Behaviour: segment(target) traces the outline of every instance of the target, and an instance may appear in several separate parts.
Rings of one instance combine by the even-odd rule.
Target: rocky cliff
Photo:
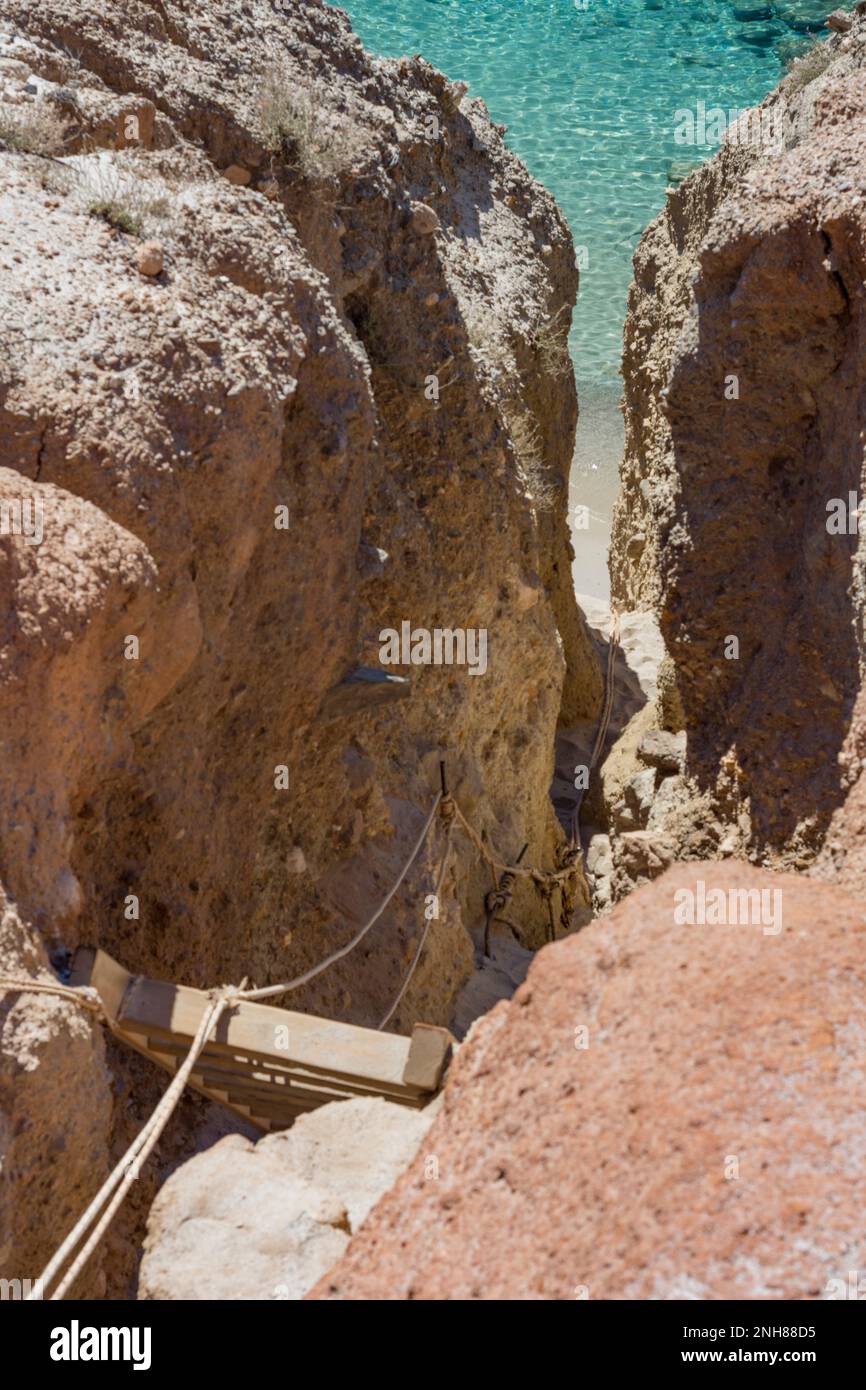
[[[565,343],[578,280],[569,233],[555,205],[510,151],[481,103],[417,58],[381,62],[365,54],[342,14],[314,0],[67,5],[0,0],[0,290],[6,307],[0,390],[0,976],[61,980],[77,943],[102,945],[130,969],[201,986],[248,977],[262,985],[303,971],[352,936],[402,870],[437,790],[441,757],[460,805],[498,856],[553,868],[564,842],[550,800],[557,725],[595,730],[603,679],[571,591],[565,493],[578,403]],[[866,707],[862,683],[866,577],[858,527],[864,451],[862,343],[866,276],[866,17],[836,16],[836,29],[679,189],[639,244],[625,333],[626,449],[610,559],[620,647],[610,655],[613,745],[583,807],[598,908],[681,860],[752,859],[760,865],[681,865],[585,931],[541,953],[517,995],[474,1025],[451,1070],[439,1113],[407,1117],[368,1099],[336,1105],[253,1147],[232,1118],[188,1096],[77,1294],[130,1295],[146,1212],[163,1177],[198,1149],[154,1205],[140,1292],[145,1298],[209,1297],[208,1264],[223,1262],[219,1297],[300,1297],[319,1276],[316,1298],[818,1298],[864,1259],[856,1194],[862,1164],[863,914],[854,893],[866,886]],[[69,1001],[5,990],[0,999],[0,1276],[32,1279],[151,1109],[163,1082]],[[459,833],[423,956],[392,1024],[470,1022],[488,1000],[509,993],[548,931],[548,909],[531,884],[518,883],[513,913],[524,936],[465,989],[490,872]],[[375,1027],[395,995],[419,943],[443,843],[438,822],[403,887],[361,950],[291,997],[293,1007]],[[427,661],[422,641],[446,630],[467,643],[454,662]],[[578,926],[589,914],[575,889],[558,920]]]
[[[437,790],[440,755],[462,807],[504,858],[529,841],[528,861],[552,866],[561,835],[548,798],[557,721],[595,714],[602,684],[570,587],[565,488],[578,407],[564,343],[578,281],[569,232],[553,201],[529,176],[479,102],[420,60],[373,61],[338,12],[314,0],[191,3],[65,4],[2,0],[0,19],[0,288],[6,309],[0,386],[2,813],[2,970],[52,978],[79,941],[103,945],[129,968],[203,986],[248,975],[259,984],[293,975],[347,940],[398,875]],[[105,1059],[97,1029],[68,1003],[11,995],[0,1001],[2,1271],[31,1278],[104,1171],[109,1151],[138,1125],[154,1081],[144,1062]],[[440,846],[434,839],[365,949],[294,997],[293,1005],[363,1024],[377,1024],[415,952]],[[469,934],[490,881],[469,844],[459,839],[428,948],[393,1025],[446,1021],[473,961]],[[382,631],[404,626],[486,635],[483,663],[388,666],[409,685],[365,679],[382,665]],[[518,901],[529,946],[544,939],[546,908],[528,889]],[[163,1149],[176,1156],[202,1107],[190,1102]],[[113,1289],[130,1269],[119,1238]],[[154,1189],[141,1179],[140,1209]]]
[[[627,440],[610,557],[616,603],[657,613],[666,647],[656,722],[687,736],[686,775],[668,809],[663,837],[668,858],[736,855],[802,869],[815,860],[860,763],[845,743],[863,668],[864,554],[856,523],[864,469],[863,367],[866,152],[865,19],[842,15],[829,39],[800,61],[759,109],[730,128],[719,153],[669,195],[666,208],[639,243],[625,331],[624,366]]]

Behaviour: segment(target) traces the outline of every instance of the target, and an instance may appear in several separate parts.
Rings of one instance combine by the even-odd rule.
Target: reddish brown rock
[[[250,171],[242,166],[236,164],[232,164],[222,172],[229,183],[238,186],[245,186],[250,183],[251,177]]]
[[[667,692],[688,734],[688,770],[696,811],[673,828],[681,858],[696,827],[722,857],[732,836],[736,852],[781,868],[805,867],[816,857],[845,790],[837,765],[863,672],[863,557],[853,530],[831,531],[835,509],[863,496],[863,351],[866,224],[866,102],[862,74],[866,40],[866,16],[857,16],[845,37],[835,34],[796,65],[748,122],[731,131],[717,154],[677,188],[638,246],[624,337],[626,443],[611,546],[612,593],[619,607],[655,610],[672,664]]]
[[[806,1299],[832,1296],[833,1284],[866,1262],[862,1220],[866,1089],[866,917],[853,897],[794,877],[717,864],[679,866],[576,936],[542,951],[516,997],[482,1020],[455,1060],[441,1113],[409,1171],[376,1208],[342,1260],[310,1296],[339,1299]],[[698,877],[711,889],[766,890],[769,909],[781,905],[781,925],[675,925],[675,892],[695,889]]]
[[[426,235],[431,234],[439,230],[441,225],[439,218],[434,209],[422,203],[418,203],[413,206],[410,225],[413,231],[420,235]]]
[[[143,243],[138,249],[136,255],[136,264],[139,271],[143,276],[150,277],[158,276],[162,272],[164,264],[164,256],[163,249],[159,242],[150,240]]]
[[[866,690],[861,690],[844,747],[839,756],[842,780],[848,788],[846,799],[834,815],[820,856],[810,872],[814,877],[835,880],[860,897],[866,892],[866,778],[863,774],[866,769]]]
[[[0,71],[0,106],[28,114],[15,148],[0,150],[0,286],[5,344],[0,361],[0,747],[0,894],[0,968],[48,975],[81,940],[102,946],[130,969],[189,983],[285,979],[318,962],[371,915],[404,867],[437,788],[443,751],[453,792],[502,856],[528,841],[527,861],[551,867],[563,838],[548,795],[559,715],[595,714],[602,682],[571,592],[565,493],[577,412],[573,374],[552,371],[538,345],[553,324],[565,336],[578,283],[564,217],[505,145],[480,101],[460,108],[452,84],[420,59],[382,63],[366,55],[343,14],[318,0],[251,0],[240,17],[233,0],[129,6],[119,26],[114,4],[3,0],[3,27],[27,62]],[[92,1022],[27,999],[0,1004],[0,1278],[30,1276],[150,1111],[164,1082],[147,1063],[108,1044],[108,1076]],[[443,847],[438,824],[366,945],[292,998],[296,1008],[375,1025],[394,1001],[417,950]],[[458,837],[421,958],[391,1026],[406,1031],[417,1018],[445,1023],[474,961],[471,937],[491,881],[469,840]],[[490,667],[479,680],[463,665],[407,665],[411,696],[397,705],[348,700],[333,719],[333,697],[356,671],[382,666],[380,633],[412,626],[490,632]],[[108,1292],[124,1291],[158,1170],[196,1147],[196,1102],[187,1099],[106,1240]],[[536,418],[545,476],[532,487],[535,462],[508,421],[514,399]],[[529,883],[514,898],[529,945],[545,939],[548,910]],[[421,191],[441,231],[420,237],[409,222]],[[48,159],[56,110],[71,164]],[[45,505],[44,538],[23,530],[37,502]],[[248,169],[268,196],[223,176]],[[41,97],[20,91],[31,72]]]

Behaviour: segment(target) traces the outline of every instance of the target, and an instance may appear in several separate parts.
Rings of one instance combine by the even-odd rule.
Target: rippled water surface
[[[675,143],[675,111],[697,108],[697,103],[738,109],[759,102],[778,81],[786,59],[809,42],[809,26],[816,31],[831,7],[826,0],[736,4],[729,0],[587,0],[491,0],[341,0],[367,48],[387,57],[419,53],[454,79],[467,80],[474,96],[483,96],[494,119],[509,126],[506,139],[556,197],[567,215],[584,269],[572,342],[579,385],[616,383],[632,251],[640,233],[663,205],[665,187],[712,150]]]

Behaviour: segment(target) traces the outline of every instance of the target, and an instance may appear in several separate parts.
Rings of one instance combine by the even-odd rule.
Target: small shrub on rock
[[[284,158],[289,165],[307,177],[339,175],[357,164],[365,148],[365,134],[350,122],[349,117],[335,117],[324,111],[309,92],[299,91],[293,79],[279,68],[274,68],[265,77],[259,97],[259,119],[266,148]],[[341,124],[334,128],[334,120],[339,120]]]
[[[0,106],[0,141],[9,148],[24,153],[43,156],[54,156],[62,152],[64,144],[64,126],[57,113],[40,103],[18,106]]]

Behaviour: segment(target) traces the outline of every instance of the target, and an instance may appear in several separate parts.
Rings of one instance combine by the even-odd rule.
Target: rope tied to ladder
[[[404,996],[421,958],[430,928],[431,916],[426,916],[424,926],[416,952],[402,985],[392,1005],[378,1026],[378,1031],[383,1030],[394,1015]],[[442,888],[452,845],[453,823],[448,823],[446,831],[445,844],[434,890],[434,899],[438,909],[438,902]]]
[[[505,863],[492,854],[482,839],[466,818],[459,806],[455,801],[455,810],[456,818],[461,828],[476,848],[487,864],[498,874],[509,874],[538,883],[549,882],[555,884],[568,879],[579,869],[577,863],[565,868],[555,871],[542,870],[535,867],[525,867],[518,863],[512,864]]]
[[[90,986],[78,987],[67,986],[57,981],[39,981],[31,977],[19,978],[2,975],[0,979],[0,992],[21,993],[40,993],[65,999],[94,1014],[104,1021],[106,1014],[102,1001],[97,991]]]
[[[506,907],[512,896],[512,891],[515,880],[515,876],[511,872],[506,872],[501,876],[497,888],[489,891],[485,897],[485,909],[489,914],[494,915]]]
[[[457,814],[457,807],[453,798],[449,792],[441,796],[439,807],[441,818],[446,827],[450,827],[453,823]]]
[[[509,869],[504,872],[491,890],[486,894],[484,902],[485,908],[485,922],[483,940],[483,952],[485,957],[490,957],[490,930],[493,921],[504,909],[511,899],[516,879],[515,873]],[[528,847],[528,841],[523,846],[517,858],[516,865],[519,866]]]
[[[441,766],[442,783],[405,864],[378,908],[350,941],[309,970],[293,979],[260,989],[247,988],[247,980],[210,990],[202,1017],[187,1054],[150,1117],[41,1274],[35,1289],[46,1290],[69,1264],[49,1299],[58,1301],[72,1287],[120,1207],[133,1181],[157,1144],[176,1107],[199,1058],[226,1009],[245,1001],[262,1000],[303,986],[355,949],[377,922],[397,892],[426,841],[438,810],[445,828],[445,842],[436,882],[435,896],[438,901],[444,881],[456,826],[460,826],[493,871],[501,875],[499,882],[484,900],[490,919],[508,903],[518,877],[534,882],[548,902],[553,933],[552,898],[555,885],[564,883],[579,870],[579,852],[555,873],[521,866],[525,845],[515,865],[502,864],[488,849],[446,787],[444,762]],[[97,992],[90,988],[0,976],[0,992],[40,992],[69,1000],[107,1021],[106,1012]],[[432,917],[427,917],[416,952],[395,1000],[378,1027],[380,1031],[386,1027],[402,1001],[424,952]],[[34,1289],[27,1298],[37,1297]]]
[[[50,1296],[50,1301],[60,1300],[72,1286],[110,1224],[142,1166],[158,1142],[182,1095],[196,1062],[225,1010],[243,996],[245,980],[238,986],[225,986],[208,992],[208,1001],[189,1051],[149,1119],[102,1185],[85,1212],[51,1259],[28,1296],[31,1301],[48,1288],[68,1262],[68,1267]]]
[[[540,883],[536,885],[541,896],[546,904],[548,915],[548,929],[547,938],[548,942],[553,942],[556,938],[556,932],[555,919],[553,905],[553,897],[556,885],[548,881]]]
[[[382,903],[365,924],[346,945],[335,951],[324,960],[301,975],[287,981],[260,989],[245,990],[241,998],[252,1001],[264,999],[299,988],[321,974],[333,964],[346,956],[357,947],[380,917],[393,898],[425,843],[437,811],[443,799],[441,791],[436,797],[419,835],[405,864]]]

